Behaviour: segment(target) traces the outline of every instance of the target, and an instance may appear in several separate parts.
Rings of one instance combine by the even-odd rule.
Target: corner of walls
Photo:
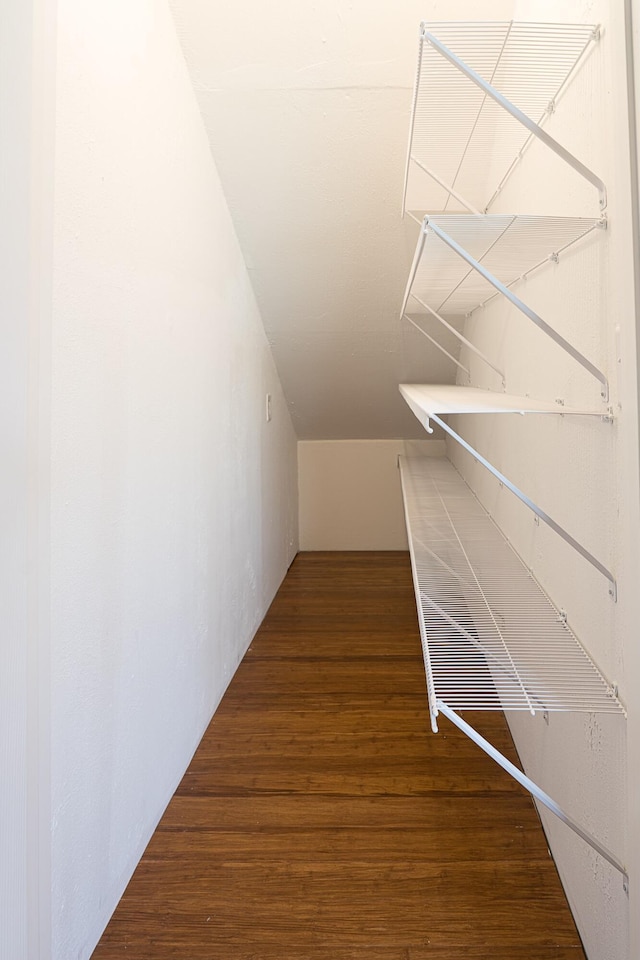
[[[298,445],[300,549],[304,551],[371,550],[408,550],[397,459],[400,454],[416,456],[444,456],[444,441],[364,440],[300,440]]]
[[[51,555],[53,960],[88,959],[297,549],[297,442],[167,5],[163,0],[117,0],[105,5],[59,0],[51,424]],[[272,395],[272,421],[265,417],[265,394]]]

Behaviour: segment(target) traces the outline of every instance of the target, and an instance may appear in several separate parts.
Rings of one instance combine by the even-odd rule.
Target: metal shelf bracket
[[[484,457],[436,414],[432,412],[427,417],[434,420],[437,424],[491,473],[539,518],[605,577],[609,585],[609,596],[617,603],[617,585],[615,575],[567,531],[554,520],[506,477]],[[428,432],[434,432],[432,427]]]
[[[423,29],[422,38],[428,43],[443,57],[456,68],[515,119],[568,164],[585,179],[598,189],[600,207],[603,211],[607,205],[607,196],[605,184],[598,176],[553,138],[541,127],[505,97],[489,83],[461,60],[432,34]]]
[[[420,25],[418,59],[413,96],[403,194],[403,212],[406,212],[413,167],[418,166],[431,181],[429,189],[434,202],[426,204],[431,209],[447,210],[453,201],[469,211],[488,212],[533,141],[538,140],[598,191],[600,210],[607,209],[606,185],[595,173],[544,129],[589,48],[600,39],[600,27],[588,24],[525,23],[514,21],[424,22]],[[452,135],[435,142],[429,132],[437,128],[444,115],[449,131],[452,117],[461,121]]]
[[[627,869],[619,859],[605,846],[568,814],[543,790],[464,720],[442,700],[438,699],[436,703],[437,712],[442,713],[530,793],[537,800],[541,803],[622,874],[623,888],[628,894],[629,880]]]
[[[439,225],[433,216],[425,215],[422,230],[410,274],[403,305],[403,311],[412,288],[425,247],[426,238],[430,231],[473,270],[503,296],[598,381],[602,398],[606,403],[609,398],[609,385],[606,375],[565,338],[514,293],[506,284],[501,281]],[[552,253],[551,258],[558,255]]]

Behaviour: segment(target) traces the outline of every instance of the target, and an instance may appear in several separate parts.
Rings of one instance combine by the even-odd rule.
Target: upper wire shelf
[[[546,217],[502,215],[437,214],[424,217],[401,309],[401,317],[405,316],[410,298],[447,327],[444,317],[466,316],[499,294],[504,296],[599,382],[603,399],[608,399],[608,379],[602,371],[513,292],[516,283],[549,261],[557,261],[562,252],[605,223],[599,218]],[[480,355],[496,370],[490,359]]]
[[[420,205],[430,210],[487,212],[533,139],[541,140],[599,191],[601,209],[606,208],[606,190],[600,178],[547,133],[543,128],[557,101],[590,45],[599,38],[599,29],[596,25],[507,22],[425,22],[421,23],[418,64],[413,99],[403,197],[403,213],[407,208],[407,193],[410,179],[420,170],[429,178],[422,177]]]

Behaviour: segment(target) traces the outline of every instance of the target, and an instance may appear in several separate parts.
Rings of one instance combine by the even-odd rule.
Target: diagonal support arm
[[[424,221],[424,230],[430,229],[443,242],[528,318],[594,377],[601,384],[601,395],[604,400],[608,400],[609,392],[608,381],[604,373],[507,287],[451,237],[427,216]],[[424,242],[420,243],[418,248],[420,256],[424,247]],[[416,262],[411,281],[412,283],[418,266]]]
[[[589,182],[598,189],[601,209],[605,210],[607,203],[606,187],[602,180],[542,128],[505,97],[495,88],[460,59],[431,33],[424,31],[421,38],[430,44],[436,51],[483,91],[488,96],[493,100]]]
[[[447,433],[468,452],[486,468],[505,486],[521,500],[538,518],[542,520],[608,580],[609,584],[609,593],[613,600],[617,600],[617,584],[613,573],[570,534],[547,514],[522,491],[494,466],[435,413],[430,411],[427,415],[427,431],[432,432],[428,425],[428,418],[432,419]]]
[[[536,799],[545,806],[622,874],[624,887],[628,889],[629,876],[625,867],[618,858],[563,810],[553,799],[501,753],[443,701],[437,699],[437,708],[531,794]]]

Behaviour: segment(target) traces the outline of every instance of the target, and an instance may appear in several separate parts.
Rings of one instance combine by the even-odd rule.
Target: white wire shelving
[[[470,366],[442,348],[433,335],[434,319],[500,376],[506,390],[504,371],[469,339],[462,319],[501,295],[599,382],[601,398],[608,403],[609,387],[606,373],[516,294],[517,283],[550,262],[606,224],[607,191],[602,179],[544,129],[573,77],[601,36],[595,25],[522,23],[512,22],[422,23],[409,135],[402,207],[421,227],[400,314],[471,378]],[[399,458],[432,728],[437,733],[439,715],[446,716],[541,802],[621,873],[626,891],[629,877],[622,862],[459,715],[464,711],[500,710],[550,713],[569,711],[626,715],[615,688],[608,682],[529,570],[448,460]],[[456,432],[446,418],[456,414],[597,416],[611,422],[612,409],[570,408],[561,403],[454,385],[401,384],[399,391],[429,434],[435,422],[608,581],[609,595],[618,598],[613,572]],[[528,149],[537,139],[598,192],[601,216],[592,218],[495,215],[489,211]],[[422,327],[428,315],[429,333]]]
[[[563,711],[603,712],[624,715],[624,710],[613,689],[576,638],[565,618],[548,597],[450,462],[442,458],[400,458],[399,462],[432,726],[437,733],[439,713],[447,716],[626,877],[625,869],[618,859],[570,817],[545,793],[458,716],[457,710],[510,710],[547,713]]]
[[[605,373],[518,296],[512,289],[518,282],[549,262],[557,262],[561,254],[599,228],[604,222],[597,218],[543,217],[507,215],[426,215],[422,220],[420,233],[401,308],[401,317],[405,318],[411,300],[451,331],[452,327],[447,318],[466,317],[499,295],[504,297],[598,381],[602,398],[608,401],[609,387]],[[502,374],[492,360],[453,330],[454,334],[495,371]]]
[[[517,396],[469,387],[449,385],[400,384],[400,392],[414,414],[428,433],[433,433],[432,420],[478,461],[540,519],[578,553],[608,581],[609,593],[613,599],[617,599],[617,585],[615,575],[601,561],[503,474],[476,449],[472,446],[442,418],[441,414],[532,414],[580,416],[602,416],[601,412],[586,408],[573,408],[548,401]]]
[[[422,22],[420,29],[419,54],[413,98],[403,199],[405,213],[409,180],[421,170],[421,189],[428,190],[424,202],[428,210],[487,212],[534,138],[543,142],[598,190],[601,210],[606,207],[606,189],[599,177],[546,132],[544,126],[591,45],[599,40],[599,29],[596,25],[507,22]]]
[[[571,629],[450,462],[443,458],[401,458],[401,475],[409,535],[412,545],[422,637],[425,647],[433,722],[437,716],[436,700],[443,700],[457,710],[524,710],[532,713],[557,711],[624,712],[612,689],[579,643]]]

